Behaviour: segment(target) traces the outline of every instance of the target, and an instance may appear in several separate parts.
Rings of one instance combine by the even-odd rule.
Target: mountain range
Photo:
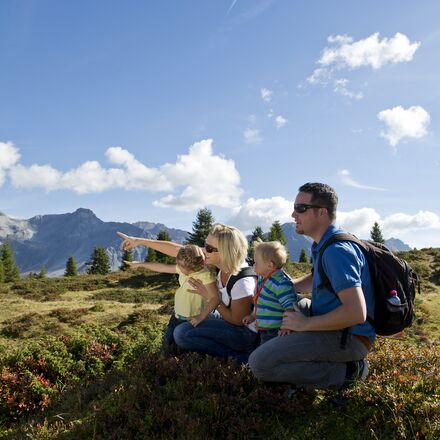
[[[129,235],[155,239],[160,230],[165,229],[169,234],[173,242],[182,243],[187,239],[188,232],[184,230],[169,228],[165,224],[140,221],[135,223],[113,222],[105,222],[101,220],[89,209],[79,208],[73,213],[46,215],[39,215],[26,220],[12,218],[0,212],[0,243],[7,239],[11,245],[21,273],[38,272],[44,267],[48,274],[54,276],[63,275],[67,261],[70,256],[74,256],[80,272],[84,272],[94,247],[105,247],[109,256],[112,270],[116,270],[121,265],[122,253],[120,248],[121,240],[116,234],[117,230]],[[310,256],[311,239],[296,233],[293,222],[282,225],[287,240],[289,252],[292,260],[296,262],[303,247]],[[409,246],[397,239],[390,239],[385,242],[393,250],[410,250]],[[146,253],[146,248],[142,247],[134,250],[134,260],[144,260]]]

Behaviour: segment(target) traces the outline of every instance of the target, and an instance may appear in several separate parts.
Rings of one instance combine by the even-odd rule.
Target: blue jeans
[[[176,345],[173,335],[176,327],[184,323],[189,322],[186,320],[180,319],[176,317],[174,311],[171,316],[166,329],[164,335],[162,343],[160,350],[161,352],[165,352],[171,348],[171,347]]]
[[[233,325],[220,318],[209,317],[194,328],[190,322],[184,323],[175,328],[174,333],[174,340],[179,347],[185,350],[224,358],[233,357],[239,363],[246,363],[250,354],[256,347],[258,343],[258,335],[244,326]]]

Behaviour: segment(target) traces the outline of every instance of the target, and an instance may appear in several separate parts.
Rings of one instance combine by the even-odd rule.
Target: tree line
[[[203,247],[209,231],[215,222],[213,215],[210,209],[205,208],[198,210],[195,220],[192,225],[192,232],[189,233],[185,244],[193,244]],[[8,241],[4,241],[0,248],[0,282],[13,282],[19,280],[20,276],[20,271],[15,261],[12,249]],[[269,232],[265,234],[263,230],[260,226],[256,226],[252,232],[249,238],[248,262],[253,263],[253,248],[252,244],[257,241],[279,241],[287,247],[287,241],[280,221],[276,220],[272,224]],[[95,247],[91,255],[90,259],[86,264],[88,274],[98,274],[105,275],[109,273],[111,269],[110,260],[105,247]],[[149,249],[145,258],[145,262],[158,262],[168,264],[174,264],[175,258],[163,254],[152,249]],[[68,277],[78,275],[78,268],[74,256],[70,256],[67,261],[65,269],[64,276]],[[385,242],[379,223],[375,222],[372,227],[370,233],[370,239],[383,244]],[[123,262],[119,268],[126,271],[127,267],[124,261],[133,261],[134,256],[132,251],[124,251],[122,258]],[[301,249],[298,263],[311,263],[305,248]],[[158,234],[156,240],[171,241],[171,238],[167,230],[163,229]],[[27,277],[34,278],[44,278],[46,275],[46,271],[43,267],[39,273],[29,273]]]

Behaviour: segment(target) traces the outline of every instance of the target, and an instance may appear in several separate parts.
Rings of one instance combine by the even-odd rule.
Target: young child
[[[260,335],[261,345],[276,336],[290,333],[290,331],[280,330],[284,311],[293,309],[294,303],[298,302],[300,297],[295,291],[292,280],[288,276],[282,269],[287,260],[287,252],[284,246],[278,241],[270,242],[257,242],[253,244],[254,248],[254,269],[258,277],[258,282],[254,299],[254,308],[252,313],[243,318],[243,324],[249,324],[255,320],[257,329]]]
[[[176,258],[176,264],[167,264],[151,262],[124,262],[131,268],[145,268],[156,272],[167,273],[177,273],[179,276],[179,287],[175,294],[174,307],[174,311],[170,318],[164,337],[161,351],[165,351],[175,344],[173,336],[174,329],[182,323],[189,321],[195,327],[207,317],[220,304],[220,299],[216,285],[216,278],[215,274],[206,268],[204,262],[204,255],[202,251],[198,246],[192,245],[186,245],[179,248]],[[189,291],[193,289],[188,282],[190,278],[200,280],[211,294],[209,300],[205,299],[200,295]]]

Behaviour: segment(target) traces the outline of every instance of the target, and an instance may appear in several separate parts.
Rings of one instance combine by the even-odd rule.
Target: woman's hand
[[[137,241],[136,237],[132,237],[127,235],[123,233],[118,231],[117,233],[123,240],[121,247],[124,251],[129,250],[131,250],[137,247]]]
[[[199,324],[204,320],[202,316],[201,318],[201,315],[197,315],[195,316],[189,317],[188,319],[193,326],[194,327],[195,327]]]
[[[209,292],[206,286],[201,281],[194,278],[189,278],[188,283],[194,288],[189,290],[189,292],[194,293],[196,293],[200,295],[204,298],[209,300],[212,296],[212,293]]]

